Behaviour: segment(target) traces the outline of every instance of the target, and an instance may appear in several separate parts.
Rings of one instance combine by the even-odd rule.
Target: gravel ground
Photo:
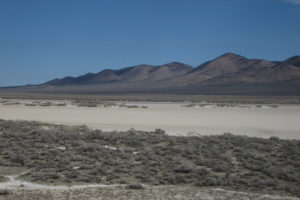
[[[136,190],[130,189],[126,189],[125,187],[105,188],[92,188],[69,190],[32,190],[20,189],[9,191],[9,194],[7,195],[0,196],[0,200],[45,200],[54,199],[61,200],[59,199],[86,200],[109,200],[113,199],[118,200],[124,199],[129,200],[152,200],[156,199],[171,200],[219,200],[227,199],[236,200],[296,200],[300,198],[256,194],[258,193],[249,193],[232,191],[215,188],[202,188],[196,187],[174,186],[147,186],[143,189]]]

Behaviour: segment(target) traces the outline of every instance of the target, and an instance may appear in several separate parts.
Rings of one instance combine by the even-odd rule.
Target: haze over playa
[[[100,129],[107,131],[116,130],[127,130],[131,128],[139,130],[152,131],[157,128],[165,130],[167,134],[188,136],[189,135],[209,135],[222,134],[228,132],[234,134],[268,138],[268,137],[275,136],[285,139],[300,139],[300,126],[299,122],[300,116],[300,105],[282,105],[277,108],[272,108],[268,106],[246,108],[236,107],[216,107],[212,106],[198,107],[184,107],[185,103],[136,103],[129,102],[128,105],[133,104],[141,106],[147,106],[147,109],[138,108],[100,107],[92,108],[71,106],[59,107],[54,106],[48,107],[36,107],[20,105],[0,105],[0,119],[25,120],[33,120],[59,124],[72,125],[87,125],[88,127]]]

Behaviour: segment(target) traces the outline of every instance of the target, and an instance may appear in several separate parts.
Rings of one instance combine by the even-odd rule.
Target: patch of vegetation
[[[62,100],[85,101],[95,101],[99,102],[116,101],[133,101],[142,102],[140,101],[149,102],[181,102],[214,103],[223,104],[221,103],[232,104],[296,104],[300,104],[300,96],[289,96],[285,95],[277,96],[265,96],[261,95],[257,96],[252,96],[246,95],[242,96],[236,95],[202,95],[164,94],[165,95],[157,94],[147,94],[143,93],[139,94],[123,94],[115,95],[103,94],[99,95],[92,93],[84,95],[83,93],[78,94],[74,93],[64,93],[63,96],[61,92],[55,93],[36,93],[38,92],[31,93],[29,92],[25,93],[9,91],[0,91],[0,104],[2,100],[3,101],[18,99],[27,99],[40,101],[41,100],[45,101],[54,100]]]
[[[105,108],[112,107],[129,108],[148,108],[148,106],[129,105],[128,105],[124,103],[106,102],[102,101],[98,101],[94,100],[95,101],[79,100],[75,100],[77,101],[73,101],[73,105],[75,105],[79,107],[101,107]]]
[[[21,103],[20,102],[16,102],[12,101],[13,102],[6,101],[8,102],[3,103],[3,105],[10,105],[8,106],[13,105],[20,105]]]
[[[0,120],[0,166],[8,166],[23,167],[32,169],[21,178],[34,182],[54,184],[61,183],[79,183],[128,184],[168,185],[213,186],[237,190],[258,191],[270,193],[276,193],[300,196],[300,144],[300,140],[284,140],[274,137],[267,139],[257,138],[227,134],[212,136],[190,137],[167,136],[162,129],[158,129],[153,132],[137,131],[133,129],[121,132],[104,132],[100,130],[91,130],[84,126],[66,126],[24,121],[10,121]]]
[[[141,184],[130,184],[125,187],[128,189],[135,189],[133,190],[145,189],[143,185]]]
[[[182,107],[192,108],[199,107],[205,108],[206,107],[223,108],[280,108],[278,107],[280,106],[271,104],[272,105],[266,104],[261,105],[249,104],[242,104],[234,103],[236,104],[230,103],[196,103],[186,103],[188,104],[183,104]]]
[[[10,194],[9,190],[5,189],[0,189],[0,196],[5,196]]]
[[[4,182],[8,180],[3,176],[0,176],[0,182]]]
[[[25,104],[25,106],[40,106],[44,107],[53,106],[66,106],[66,103],[56,103],[49,101],[44,102],[40,101],[35,101],[37,102],[34,102],[30,104]]]
[[[5,105],[18,105],[33,106],[39,106],[43,107],[54,106],[66,106],[66,103],[56,103],[48,101],[34,101],[31,103],[24,103],[18,102],[7,100],[6,99],[5,103],[2,104]],[[1,100],[0,102],[1,104]]]
[[[95,101],[97,100],[92,101],[86,100],[75,100],[77,101],[73,101],[72,104],[79,107],[113,107],[118,105],[115,103],[109,102]]]

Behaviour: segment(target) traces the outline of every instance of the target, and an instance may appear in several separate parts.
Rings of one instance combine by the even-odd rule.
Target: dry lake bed
[[[165,130],[168,135],[203,135],[222,134],[228,132],[233,134],[262,137],[267,138],[271,136],[276,136],[285,139],[300,139],[300,105],[286,105],[288,104],[274,105],[240,104],[209,104],[205,103],[193,104],[185,102],[121,102],[115,102],[95,104],[89,102],[84,104],[80,102],[75,103],[71,101],[19,100],[3,100],[0,104],[0,119],[23,120],[33,120],[51,123],[70,125],[87,125],[88,127],[100,129],[107,131],[117,130],[122,131],[132,128],[139,130],[152,131],[158,128]]]

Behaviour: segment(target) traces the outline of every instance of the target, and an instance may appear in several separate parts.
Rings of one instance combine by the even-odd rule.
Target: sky
[[[175,61],[186,63],[195,67],[228,52],[232,52],[250,58],[259,58],[269,60],[283,60],[295,55],[300,55],[300,0],[0,0],[0,86],[9,86],[41,83],[56,78],[61,78],[65,76],[76,76],[91,72],[96,73],[106,68],[115,69],[142,64],[159,65]]]

